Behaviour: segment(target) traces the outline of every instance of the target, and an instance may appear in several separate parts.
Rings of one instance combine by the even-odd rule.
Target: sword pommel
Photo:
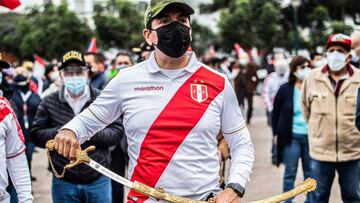
[[[45,146],[48,156],[49,162],[55,177],[59,178],[63,178],[66,171],[82,163],[89,163],[90,161],[90,157],[89,159],[88,153],[95,150],[96,149],[95,146],[90,146],[88,147],[84,150],[78,150],[77,149],[75,162],[68,164],[64,167],[63,172],[60,174],[57,172],[52,162],[51,156],[50,155],[50,151],[53,151],[55,148],[55,141],[53,140],[48,140]]]

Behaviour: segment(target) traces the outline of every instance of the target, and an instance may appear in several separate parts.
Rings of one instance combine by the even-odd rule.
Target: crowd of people
[[[172,193],[191,198],[205,200],[213,197],[218,202],[239,202],[245,191],[245,187],[249,179],[254,158],[253,146],[246,125],[251,124],[254,97],[261,81],[257,70],[266,67],[268,74],[263,82],[261,95],[265,104],[268,123],[272,130],[272,164],[279,166],[282,162],[285,166],[283,181],[283,192],[293,189],[300,159],[305,179],[311,177],[317,180],[317,190],[307,196],[306,203],[317,203],[328,202],[335,173],[338,173],[342,199],[346,202],[360,202],[360,70],[360,30],[355,31],[351,36],[340,34],[331,35],[324,47],[324,53],[313,52],[309,57],[297,55],[291,57],[281,54],[265,57],[264,64],[246,52],[236,54],[220,52],[211,44],[205,53],[198,59],[190,47],[191,36],[189,16],[195,12],[185,1],[159,1],[149,5],[145,18],[144,43],[134,52],[120,51],[111,59],[100,52],[83,53],[69,49],[59,61],[53,59],[40,71],[32,62],[25,62],[15,67],[0,58],[0,79],[1,83],[0,112],[0,202],[32,202],[31,181],[37,181],[31,172],[32,156],[37,147],[44,149],[47,141],[54,139],[57,152],[51,152],[51,164],[58,173],[72,160],[77,149],[96,146],[96,151],[89,154],[90,158],[122,176],[128,171],[130,179],[142,182],[152,187],[163,186]],[[85,165],[79,165],[66,172],[63,179],[52,177],[52,199],[54,203],[69,202],[124,202],[124,187]],[[129,202],[152,201],[131,190],[128,197]],[[228,172],[223,165],[231,158],[231,167]],[[244,119],[241,112],[246,111]]]

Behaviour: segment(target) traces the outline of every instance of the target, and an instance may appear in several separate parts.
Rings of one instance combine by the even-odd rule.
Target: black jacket
[[[273,110],[271,115],[272,117],[272,125],[273,135],[277,135],[277,137],[278,163],[282,162],[281,152],[284,147],[285,146],[291,143],[294,108],[293,102],[294,90],[295,87],[293,82],[288,82],[281,86],[278,91],[275,97],[273,105]]]
[[[25,141],[26,143],[30,142],[30,133],[31,127],[35,118],[35,115],[39,105],[41,101],[41,99],[39,95],[33,92],[32,92],[30,96],[26,102],[27,106],[27,112],[29,128],[25,128],[24,116],[23,105],[24,103],[22,98],[19,92],[21,90],[14,88],[14,91],[12,95],[11,99],[15,105],[15,109],[16,109],[15,113],[17,117],[19,123],[22,129],[23,133],[25,137]]]
[[[44,148],[47,141],[54,138],[60,128],[71,120],[75,116],[72,109],[68,104],[65,99],[63,90],[50,94],[50,95],[44,98],[40,105],[36,114],[34,123],[32,128],[31,135],[32,140],[36,146]],[[109,147],[119,144],[124,133],[120,118],[104,129],[93,136],[92,138],[81,145],[82,150],[91,145],[96,146],[96,150],[88,154],[91,158],[105,167],[109,167],[110,163],[110,156]],[[102,175],[84,164],[81,164],[70,170],[65,173],[64,180],[77,184],[86,184],[94,181]],[[54,165],[58,172],[61,173],[64,166],[69,163],[68,159],[61,156],[52,151],[51,155]],[[91,100],[86,103],[82,110],[89,106],[96,98],[100,94],[99,90],[91,89]]]

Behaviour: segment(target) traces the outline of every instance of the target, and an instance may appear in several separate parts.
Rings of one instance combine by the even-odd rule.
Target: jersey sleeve
[[[4,120],[4,123],[5,121],[7,128],[5,148],[6,146],[6,155],[7,159],[13,158],[19,155],[25,151],[24,138],[22,131],[15,116],[12,111]]]
[[[221,116],[221,131],[224,133],[230,134],[239,130],[245,127],[246,127],[244,118],[242,114],[241,113],[239,105],[234,91],[228,79],[225,80],[225,85],[223,93],[223,106]]]
[[[121,96],[121,86],[119,77],[115,77],[105,88],[92,104],[85,110],[74,118],[61,129],[68,129],[72,131],[76,134],[78,139],[80,143],[82,143],[89,139],[98,132],[119,118],[122,113],[122,109],[121,105],[122,101]]]
[[[228,183],[237,183],[245,188],[246,184],[250,181],[250,176],[252,172],[252,168],[254,160],[254,149],[246,123],[242,115],[234,92],[228,80],[226,80],[225,88],[223,94],[223,107],[221,117],[221,130],[228,144],[230,149],[231,161],[231,166],[230,170]]]

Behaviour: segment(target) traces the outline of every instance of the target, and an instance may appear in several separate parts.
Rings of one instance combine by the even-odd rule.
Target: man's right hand
[[[64,129],[60,131],[59,132],[54,139],[55,143],[55,149],[58,153],[59,154],[67,158],[68,158],[72,161],[74,161],[76,157],[76,152],[81,149],[75,133],[73,131],[66,129]]]

